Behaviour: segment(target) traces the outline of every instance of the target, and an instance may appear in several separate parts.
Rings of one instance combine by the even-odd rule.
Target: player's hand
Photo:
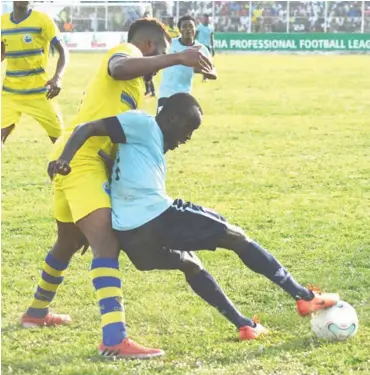
[[[196,47],[189,48],[180,53],[179,52],[180,56],[181,65],[184,65],[190,67],[195,67],[199,69],[201,71],[207,72],[212,70],[212,62],[200,51],[201,45]]]
[[[46,86],[48,90],[47,95],[47,99],[51,100],[52,99],[57,96],[58,96],[61,90],[61,78],[59,77],[54,77],[48,81],[45,85]]]
[[[51,161],[48,166],[48,174],[51,180],[58,174],[63,175],[67,175],[71,172],[71,168],[69,165],[69,163],[62,159],[58,159],[55,161]]]

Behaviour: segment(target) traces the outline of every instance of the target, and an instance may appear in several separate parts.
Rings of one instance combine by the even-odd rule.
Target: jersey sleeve
[[[109,69],[109,65],[112,59],[117,57],[121,57],[125,58],[130,57],[142,57],[140,50],[132,48],[131,47],[130,45],[126,44],[122,44],[117,47],[114,48],[108,52],[108,57],[107,66],[109,77],[111,73]]]
[[[117,118],[120,123],[122,129],[125,136],[126,142],[124,143],[139,144],[147,144],[150,137],[150,132],[149,125],[148,116],[140,112],[134,111],[127,111],[117,116]]]
[[[49,16],[45,14],[44,17],[44,23],[43,32],[45,39],[49,42],[53,44],[60,40],[60,32],[56,24]]]

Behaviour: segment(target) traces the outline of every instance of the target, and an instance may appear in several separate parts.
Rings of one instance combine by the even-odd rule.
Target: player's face
[[[196,28],[196,26],[194,22],[190,20],[185,20],[181,22],[181,30],[180,28],[181,35],[183,39],[190,40],[188,39],[194,40],[195,36]]]
[[[168,117],[167,126],[168,131],[166,132],[165,141],[168,150],[174,150],[182,144],[184,144],[190,140],[193,133],[201,124],[202,117],[201,113],[197,107],[193,107],[189,112],[189,116],[179,116],[176,114],[172,114]]]
[[[169,47],[169,43],[165,37],[161,37],[160,39],[156,40],[148,40],[146,44],[145,48],[142,52],[144,56],[156,56],[160,55],[167,54],[168,49]],[[145,76],[144,75],[144,80],[148,82],[149,81],[155,76],[157,72],[155,72],[149,75]]]
[[[29,2],[27,1],[15,1],[14,4],[14,9],[19,10],[27,10],[29,6]]]
[[[204,17],[203,19],[203,23],[204,25],[208,25],[209,23],[209,18],[208,17]]]
[[[165,37],[166,36],[160,36],[162,37],[156,39],[154,38],[145,42],[144,50],[142,50],[143,55],[146,56],[155,56],[165,54],[167,54],[168,46],[169,48],[169,43]]]

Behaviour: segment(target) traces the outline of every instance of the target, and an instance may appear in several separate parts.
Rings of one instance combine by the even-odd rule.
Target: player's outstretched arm
[[[196,67],[198,66],[205,71],[211,70],[212,66],[211,61],[201,53],[200,48],[189,48],[182,52],[165,55],[135,58],[126,56],[117,56],[111,59],[108,67],[111,77],[116,80],[130,80],[139,77],[145,76],[174,65],[184,65],[190,67]]]
[[[71,161],[77,152],[90,137],[97,136],[109,136],[113,143],[126,143],[126,137],[123,131],[120,123],[116,116],[103,119],[82,124],[76,127],[67,142],[59,159],[50,163],[48,167],[48,173],[51,179],[57,174],[66,175],[70,173],[71,169],[69,165]]]
[[[45,84],[48,88],[47,99],[51,99],[55,97],[60,94],[61,88],[61,80],[68,62],[69,53],[64,43],[57,39],[53,44],[59,55],[57,63],[56,70],[54,76]]]

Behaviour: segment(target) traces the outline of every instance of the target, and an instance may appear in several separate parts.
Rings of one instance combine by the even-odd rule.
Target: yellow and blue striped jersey
[[[12,12],[1,16],[1,41],[5,44],[6,58],[6,70],[2,88],[4,94],[10,94],[22,98],[28,98],[43,94],[47,91],[45,84],[48,80],[46,70],[47,63],[50,44],[58,40],[59,36],[59,31],[56,25],[53,21],[47,14],[30,9],[26,17],[20,21],[14,21]]]
[[[115,116],[126,111],[140,108],[142,104],[144,91],[144,82],[142,77],[135,78],[130,80],[116,80],[111,77],[108,71],[109,61],[115,56],[143,57],[141,52],[135,45],[128,43],[123,43],[108,51],[99,69],[95,75],[85,93],[80,106],[79,112],[73,120],[70,126],[66,126],[65,137],[57,142],[52,158],[58,158],[62,151],[67,137],[71,134],[75,127],[83,123],[97,120],[108,117]],[[111,155],[116,151],[109,137],[91,137],[76,154],[84,158],[97,158],[100,149]]]
[[[173,28],[168,25],[167,26],[166,28],[168,33],[172,39],[179,37],[181,34],[177,26],[174,26]]]

